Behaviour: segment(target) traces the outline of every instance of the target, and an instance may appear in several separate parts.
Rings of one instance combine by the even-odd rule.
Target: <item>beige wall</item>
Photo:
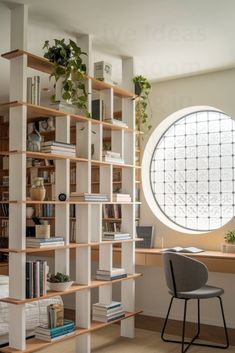
[[[153,112],[152,124],[154,129],[165,117],[178,110],[189,106],[198,105],[205,105],[214,107],[220,109],[235,118],[235,100],[234,96],[235,74],[235,69],[167,81],[153,84],[151,99],[151,104]],[[189,235],[171,230],[159,221],[156,218],[151,211],[142,192],[141,199],[142,203],[141,208],[141,223],[154,225],[155,229],[155,246],[159,245],[159,238],[164,236],[164,246],[187,246],[192,245],[206,249],[220,249],[220,245],[223,239],[223,235],[226,229],[235,228],[235,221],[233,220],[223,228],[215,232],[208,233],[201,235]],[[144,273],[144,277],[138,280],[136,286],[137,290],[136,299],[138,308],[142,308],[145,314],[150,315],[164,317],[166,313],[169,299],[163,273],[162,268],[158,267],[138,267],[137,270]],[[225,290],[224,300],[225,306],[225,312],[229,327],[235,327],[235,307],[234,303],[235,285],[235,275],[230,274],[210,273],[209,280],[211,284],[223,287]],[[221,319],[216,300],[205,301],[202,305],[202,321],[216,325],[221,325]],[[182,308],[181,303],[176,303],[173,312],[172,318],[182,320]],[[194,321],[196,312],[190,304],[189,320]]]
[[[165,118],[177,110],[187,107],[197,105],[205,105],[214,107],[220,109],[235,118],[235,101],[234,97],[235,69],[224,71],[173,80],[153,84],[151,99],[151,105],[153,114],[152,121],[153,129]],[[223,235],[226,229],[235,228],[235,221],[233,220],[228,224],[217,231],[212,232],[199,235],[190,235],[174,231],[167,227],[155,218],[149,207],[142,192],[141,221],[142,224],[153,224],[155,228],[155,246],[159,246],[161,242],[161,237],[163,237],[164,247],[173,246],[187,246],[192,245],[200,247],[204,249],[220,249],[220,245],[223,239]]]

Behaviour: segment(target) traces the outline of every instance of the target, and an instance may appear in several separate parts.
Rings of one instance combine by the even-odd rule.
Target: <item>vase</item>
[[[43,201],[45,199],[46,191],[44,187],[44,182],[43,178],[35,178],[32,186],[30,190],[30,196],[32,200],[39,201]]]
[[[39,152],[41,148],[41,136],[37,130],[35,128],[34,131],[28,135],[27,148],[30,152],[31,151]]]

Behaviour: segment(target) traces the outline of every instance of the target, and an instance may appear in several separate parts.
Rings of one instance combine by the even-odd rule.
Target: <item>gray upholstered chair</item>
[[[208,275],[207,267],[202,263],[189,257],[170,252],[163,253],[163,263],[166,281],[171,296],[172,296],[160,338],[166,342],[181,343],[181,352],[185,353],[191,344],[200,346],[204,346],[218,348],[229,348],[229,341],[221,296],[225,291],[221,288],[215,287],[207,285]],[[216,345],[193,342],[199,337],[200,331],[200,299],[208,299],[212,298],[218,298],[219,300],[222,316],[224,326],[225,338],[226,341],[225,345]],[[182,338],[180,341],[168,339],[164,337],[166,326],[174,298],[184,300],[184,310],[182,334]],[[185,330],[187,310],[187,302],[191,299],[196,299],[198,303],[198,326],[196,335],[188,342],[185,341]]]

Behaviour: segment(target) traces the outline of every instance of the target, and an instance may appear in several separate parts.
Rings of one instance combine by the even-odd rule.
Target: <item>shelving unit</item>
[[[45,59],[32,54],[27,51],[26,35],[28,11],[26,5],[21,5],[11,10],[11,25],[12,37],[17,39],[11,43],[12,51],[1,56],[10,61],[10,102],[0,105],[0,112],[9,109],[9,150],[1,151],[0,155],[9,157],[9,200],[0,201],[0,203],[9,203],[9,268],[10,276],[9,297],[0,300],[9,304],[9,347],[0,350],[4,352],[33,352],[48,346],[52,343],[31,339],[26,342],[25,331],[25,303],[58,295],[62,296],[75,293],[76,309],[76,332],[68,338],[76,337],[76,343],[80,353],[90,353],[90,332],[109,325],[91,321],[91,288],[99,288],[99,301],[108,304],[112,301],[112,283],[121,282],[121,300],[126,314],[124,318],[115,321],[121,321],[121,336],[134,338],[135,294],[135,280],[142,275],[135,273],[135,206],[140,203],[135,201],[135,176],[140,167],[135,165],[135,136],[140,133],[135,129],[135,103],[131,79],[134,75],[132,58],[123,60],[123,83],[124,89],[92,78],[91,50],[92,46],[90,35],[83,35],[78,39],[79,45],[88,54],[86,63],[88,70],[86,81],[88,96],[88,110],[91,114],[92,90],[99,91],[106,104],[109,116],[113,117],[113,101],[115,95],[122,100],[122,120],[127,123],[128,129],[78,115],[67,113],[46,107],[38,106],[26,103],[26,83],[28,67],[49,74],[53,65]],[[25,263],[27,254],[54,251],[55,271],[69,274],[70,249],[74,249],[76,256],[76,273],[75,284],[66,292],[48,292],[43,298],[25,299]],[[64,237],[65,246],[44,249],[26,248],[25,236],[26,222],[26,208],[27,204],[32,205],[52,204],[55,208],[55,235]],[[26,144],[27,122],[40,120],[44,117],[56,117],[55,140],[71,144],[71,130],[75,131],[77,155],[75,158],[38,152],[27,151]],[[39,166],[38,168],[55,168],[55,190],[56,200],[34,201],[27,199],[26,158],[33,158],[54,160],[55,166]],[[113,265],[113,244],[121,243],[121,266],[128,272],[128,277],[108,282],[93,280],[91,276],[91,247],[99,246],[99,268],[103,270],[111,270]],[[102,204],[121,205],[123,217],[119,221],[123,231],[131,234],[131,239],[124,241],[102,241]],[[92,187],[96,182],[92,181],[92,172],[97,167],[99,171],[99,192],[109,195],[110,202],[78,202],[70,201],[60,202],[57,197],[61,192],[70,195],[70,171],[72,164],[76,169],[76,191],[91,193]],[[102,153],[104,132],[108,130],[110,134],[112,151],[120,153],[126,163],[122,165],[102,162]],[[114,168],[120,168],[122,172],[122,191],[131,195],[132,202],[113,202],[113,178]],[[70,243],[69,234],[71,203],[76,206],[76,243]],[[95,151],[92,157],[91,144],[95,144]]]

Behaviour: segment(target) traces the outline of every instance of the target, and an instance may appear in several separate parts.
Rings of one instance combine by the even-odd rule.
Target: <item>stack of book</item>
[[[112,124],[115,125],[125,128],[129,127],[128,126],[126,123],[121,120],[113,118],[108,118],[110,119],[105,119],[104,121]]]
[[[108,281],[123,278],[127,277],[127,274],[124,268],[112,268],[112,270],[111,271],[105,270],[97,270],[96,273],[96,279],[99,280]]]
[[[70,195],[70,201],[87,202],[108,202],[109,200],[109,199],[108,195],[104,194],[94,193],[82,193],[72,192]]]
[[[120,153],[116,152],[108,151],[103,151],[103,161],[106,162],[113,163],[124,164],[124,160],[121,157]]]
[[[131,238],[129,233],[116,232],[106,231],[104,233],[103,231],[102,239],[103,241],[112,240],[127,240]]]
[[[70,157],[76,157],[76,146],[72,144],[59,142],[57,141],[45,141],[47,142],[43,142],[41,146],[41,152],[46,153],[64,155]]]
[[[27,80],[27,102],[32,104],[39,105],[40,105],[40,76],[35,76],[31,77],[28,77]]]
[[[26,247],[33,248],[43,248],[50,247],[63,246],[64,244],[64,238],[62,237],[57,237],[43,238],[27,237],[26,240]]]
[[[57,303],[59,304],[51,304],[47,306],[48,325],[48,327],[53,328],[54,328],[65,325],[64,324],[64,308],[63,304]]]
[[[114,194],[113,195],[113,202],[131,202],[131,198],[130,194],[116,193]]]
[[[105,322],[109,322],[117,320],[123,318],[125,315],[122,304],[119,302],[114,301],[110,304],[105,304],[99,303],[93,304],[93,317],[92,317],[94,321]]]
[[[47,261],[43,260],[38,260],[36,261],[27,261],[26,264],[26,298],[37,298],[46,295],[47,289],[46,291],[47,280],[46,276],[47,272]]]
[[[51,342],[59,340],[65,337],[71,336],[74,334],[75,328],[75,323],[71,320],[64,320],[64,324],[61,326],[53,328],[50,328],[46,325],[37,327],[35,331],[35,338],[41,340],[48,341],[46,342]]]
[[[55,213],[55,209],[53,204],[42,204],[40,208],[39,218],[40,217],[54,217]]]

